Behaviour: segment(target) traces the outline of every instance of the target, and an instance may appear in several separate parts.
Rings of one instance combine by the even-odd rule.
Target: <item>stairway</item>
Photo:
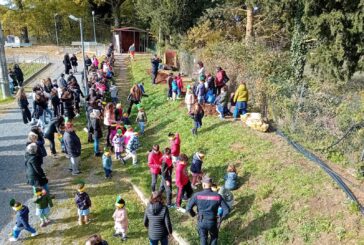
[[[116,81],[115,85],[119,88],[119,100],[123,106],[124,107],[126,103],[127,96],[129,95],[129,90],[130,92],[131,84],[129,80],[128,82],[128,74],[129,56],[126,54],[117,54],[117,52],[114,56],[115,61],[114,64],[115,79]]]

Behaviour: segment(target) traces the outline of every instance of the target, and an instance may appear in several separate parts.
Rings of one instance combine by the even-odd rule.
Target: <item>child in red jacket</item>
[[[151,185],[152,191],[153,193],[155,190],[156,185],[158,176],[161,172],[162,159],[163,155],[160,151],[159,145],[154,145],[151,152],[149,153],[148,158],[148,166],[149,166],[152,177],[152,181]]]
[[[168,139],[169,137],[171,147],[172,161],[174,165],[177,161],[180,154],[180,146],[181,142],[180,138],[179,133],[169,133],[168,135]]]
[[[181,208],[182,197],[183,198],[189,198],[192,196],[193,192],[189,178],[187,171],[188,159],[188,158],[184,153],[180,154],[179,161],[177,162],[176,173],[176,185],[178,188],[177,196],[176,198],[176,202],[177,210],[184,212],[185,210]]]

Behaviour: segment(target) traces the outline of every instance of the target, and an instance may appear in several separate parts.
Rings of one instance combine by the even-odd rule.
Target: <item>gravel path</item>
[[[6,240],[4,236],[9,232],[14,224],[12,221],[14,214],[8,205],[11,198],[14,198],[20,202],[25,203],[33,197],[30,186],[26,184],[26,180],[24,166],[24,154],[26,139],[29,130],[29,126],[23,124],[21,113],[16,103],[12,103],[4,107],[0,107],[0,173],[2,177],[0,181],[0,244],[4,244]],[[58,77],[63,71],[64,67],[61,61],[53,64],[37,76],[26,86],[29,92],[30,87],[44,78],[50,77],[53,79]],[[76,77],[78,81],[81,81],[81,75],[77,73]],[[50,160],[45,159],[45,165]],[[82,70],[81,66],[78,70]],[[32,104],[29,99],[30,106]],[[34,219],[30,222],[33,223]]]

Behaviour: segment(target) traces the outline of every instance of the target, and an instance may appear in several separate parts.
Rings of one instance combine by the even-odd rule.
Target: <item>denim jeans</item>
[[[153,193],[155,191],[158,177],[158,174],[151,174],[152,178],[151,183],[151,187]]]
[[[104,168],[105,176],[106,177],[110,177],[112,172],[112,170],[110,169]]]
[[[33,234],[36,233],[36,230],[30,226],[28,227],[22,227],[14,226],[13,231],[13,236],[14,238],[18,238],[22,230],[25,230]]]
[[[99,153],[99,139],[96,137],[95,136],[94,143],[94,153]]]
[[[124,160],[125,161],[131,158],[132,158],[133,163],[134,165],[137,164],[137,155],[136,151],[131,151],[127,149],[126,148],[126,153],[127,153],[125,157],[123,158]]]
[[[150,245],[158,245],[160,241],[160,244],[163,245],[168,245],[168,237],[164,237],[163,239],[159,240],[151,240],[150,238]]]
[[[50,118],[51,121],[53,117],[51,110],[47,107],[44,109],[43,116],[43,120],[45,124],[47,122],[46,118],[46,114],[49,114]]]
[[[235,106],[234,113],[233,112],[234,119],[236,119],[241,115],[243,115],[247,113],[247,102],[245,101],[239,101],[241,102],[237,101]]]
[[[143,136],[145,127],[145,122],[138,122],[140,130],[140,134],[142,134]]]

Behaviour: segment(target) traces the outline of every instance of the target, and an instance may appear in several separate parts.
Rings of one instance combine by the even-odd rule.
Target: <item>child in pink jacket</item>
[[[128,221],[127,212],[125,208],[125,201],[119,196],[118,196],[115,204],[116,208],[115,212],[114,212],[113,216],[112,216],[115,222],[114,229],[115,227],[115,234],[112,236],[117,237],[121,237],[122,242],[123,241],[127,240]]]

